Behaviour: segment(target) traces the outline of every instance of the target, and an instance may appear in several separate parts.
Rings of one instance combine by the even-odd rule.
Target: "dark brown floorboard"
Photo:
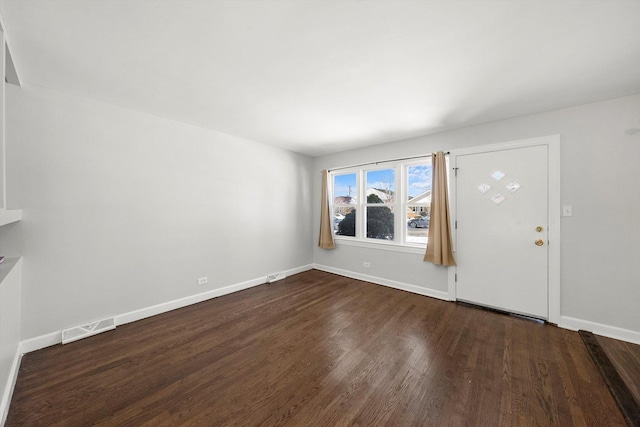
[[[538,323],[408,293],[314,270],[268,285],[260,286],[126,325],[100,335],[24,355],[6,426],[162,425],[315,426],[352,425],[449,426],[624,426],[624,419],[577,333]]]
[[[610,338],[595,335],[600,345],[624,381],[637,402],[640,404],[640,345],[630,343]]]
[[[597,342],[624,384],[625,391],[628,395],[627,399],[635,401],[635,406],[631,402],[627,405],[635,411],[635,425],[640,426],[640,345],[630,343],[610,338],[594,335]],[[632,414],[628,418],[634,419]]]

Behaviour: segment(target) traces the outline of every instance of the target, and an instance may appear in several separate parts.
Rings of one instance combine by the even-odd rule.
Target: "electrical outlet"
[[[363,265],[366,268],[370,268],[371,266],[370,262],[364,262]]]
[[[197,281],[198,285],[202,285],[207,283],[208,281],[207,277],[200,277],[202,278],[198,278]]]

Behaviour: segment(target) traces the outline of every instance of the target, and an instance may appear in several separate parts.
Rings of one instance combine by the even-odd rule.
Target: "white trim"
[[[364,274],[319,264],[314,264],[314,269],[336,274],[343,276],[368,282],[393,288],[414,293],[421,295],[443,300],[448,300],[448,296],[447,292],[421,287],[414,285]]]
[[[640,345],[640,332],[599,323],[581,319],[574,318],[566,316],[561,316],[558,326],[567,329],[575,331],[582,330],[588,331],[593,333],[599,335]]]
[[[265,283],[265,278],[258,278],[247,281],[215,289],[201,293],[155,305],[115,316],[116,326],[122,325],[150,317],[201,302],[214,298],[250,288]]]
[[[231,285],[163,303],[133,311],[113,316],[115,319],[116,326],[122,325],[187,306],[221,296],[236,292],[256,286],[266,284],[266,275],[262,277]],[[22,341],[20,344],[22,353],[26,353],[44,348],[50,346],[60,344],[62,340],[62,331],[55,331],[50,333]],[[289,276],[313,269],[313,264],[306,265],[285,270],[285,274]]]
[[[8,378],[3,391],[2,398],[0,402],[0,426],[4,426],[5,424],[8,413],[11,400],[17,379],[22,356],[22,350],[20,345],[18,345],[12,363]]]
[[[561,167],[560,144],[560,135],[546,137],[549,139],[548,150],[548,157],[549,213],[548,254],[549,260],[548,271],[549,285],[548,289],[549,313],[549,322],[557,324],[560,322],[561,314],[561,233]]]
[[[56,331],[21,341],[20,344],[20,348],[23,354],[38,350],[40,349],[58,344],[60,344],[62,339],[62,334],[61,329],[60,331]]]
[[[0,130],[0,134],[2,149],[2,160],[0,164],[2,176],[2,208],[6,210],[7,204],[7,200],[6,191],[7,187],[6,158],[6,129],[7,125],[6,112],[6,85],[4,84],[6,73],[6,46],[4,32],[0,33],[0,37],[2,44],[0,47],[0,74],[2,77],[2,86],[0,89],[0,95],[1,115],[0,120],[2,128]]]
[[[543,145],[548,146],[548,197],[549,205],[548,222],[549,226],[548,239],[549,243],[548,250],[548,322],[557,324],[560,320],[560,300],[561,296],[560,265],[560,253],[561,237],[560,226],[561,208],[560,185],[560,135],[551,135],[540,137],[474,147],[452,150],[450,154],[451,167],[456,167],[457,156],[472,154]],[[448,275],[448,300],[456,300],[455,267],[452,267],[453,273]],[[452,221],[457,218],[457,214],[455,201],[456,185],[451,185],[450,190],[450,208]],[[455,253],[456,230],[452,227],[452,239],[454,243],[454,255]]]
[[[372,241],[357,240],[353,238],[333,236],[336,246],[340,245],[361,247],[365,248],[388,251],[392,251],[406,253],[424,254],[426,250],[426,246],[413,246],[397,244],[384,241],[377,242],[373,241],[376,239],[368,239]]]
[[[447,175],[448,179],[449,201],[450,221],[452,252],[457,263],[457,249],[456,245],[457,239],[457,229],[456,225],[457,215],[456,193],[457,189],[455,185],[452,185],[456,178],[456,170],[457,164],[456,154],[450,151],[449,156],[449,161],[448,166],[449,170]],[[457,266],[452,266],[448,268],[448,301],[456,301],[456,288]]]
[[[456,301],[456,268],[452,266],[447,268],[448,278],[448,301]],[[455,237],[452,232],[452,240],[454,236]],[[455,248],[453,252],[455,257]]]
[[[511,141],[485,145],[481,146],[476,146],[458,149],[454,149],[450,150],[449,158],[465,155],[490,152],[501,151],[508,149],[524,148],[532,146],[543,145],[548,145],[551,143],[558,143],[560,140],[560,135],[549,135],[545,136]]]

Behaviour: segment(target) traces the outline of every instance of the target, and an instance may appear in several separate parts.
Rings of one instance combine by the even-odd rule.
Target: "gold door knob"
[[[537,232],[541,232],[543,231],[543,227],[541,226],[537,226],[536,229]]]
[[[544,243],[544,241],[540,239],[539,239],[535,241],[535,245],[540,246],[542,246]]]

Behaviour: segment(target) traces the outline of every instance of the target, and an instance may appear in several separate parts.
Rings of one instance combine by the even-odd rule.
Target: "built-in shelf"
[[[20,221],[22,217],[22,209],[14,210],[0,209],[0,226],[1,226],[15,222]]]
[[[12,270],[17,264],[20,259],[20,257],[12,257],[10,258],[6,258],[4,263],[0,266],[0,285]]]

